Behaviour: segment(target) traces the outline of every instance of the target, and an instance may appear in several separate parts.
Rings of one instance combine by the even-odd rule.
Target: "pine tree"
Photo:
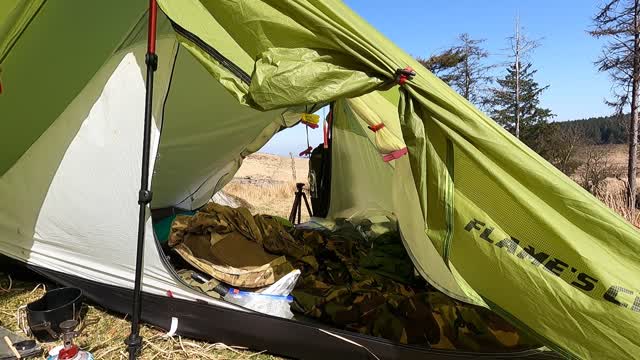
[[[485,59],[489,56],[488,52],[481,47],[484,40],[473,39],[469,34],[464,33],[458,36],[458,44],[426,59],[418,59],[421,63],[442,80],[452,87],[460,94],[472,103],[479,104],[482,98],[482,94],[485,89],[487,84],[492,80],[488,73],[492,66],[485,64]]]
[[[535,148],[535,138],[548,122],[555,115],[548,109],[540,107],[540,96],[549,86],[541,86],[535,81],[534,76],[537,71],[533,69],[531,63],[522,64],[517,62],[510,65],[507,69],[507,74],[496,81],[498,85],[490,90],[490,95],[485,99],[485,103],[489,110],[489,114],[493,119],[515,135],[520,137],[527,144]]]
[[[420,63],[446,83],[450,85],[450,84],[454,77],[451,70],[460,64],[464,59],[464,54],[459,50],[455,48],[449,48],[437,54],[435,54],[426,59],[420,58],[417,59]]]
[[[453,76],[450,82],[451,86],[460,94],[472,103],[479,104],[486,86],[493,79],[487,74],[492,67],[485,64],[485,60],[490,54],[480,46],[486,40],[482,39],[472,39],[469,34],[464,33],[460,35],[458,39],[459,43],[454,49],[462,55],[462,61],[455,66],[451,72]]]

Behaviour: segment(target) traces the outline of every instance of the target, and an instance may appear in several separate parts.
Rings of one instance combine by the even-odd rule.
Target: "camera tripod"
[[[296,185],[297,191],[296,191],[292,209],[289,216],[289,220],[292,224],[296,224],[296,214],[297,216],[297,223],[299,224],[301,223],[302,201],[303,199],[306,206],[308,212],[310,216],[313,216],[312,211],[308,202],[306,194],[303,189],[305,184],[301,183],[297,183]]]

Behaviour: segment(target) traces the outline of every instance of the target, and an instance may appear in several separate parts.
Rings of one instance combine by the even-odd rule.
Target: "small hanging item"
[[[305,128],[306,132],[306,138],[307,148],[301,152],[299,154],[300,157],[310,157],[313,150],[313,148],[310,144],[309,137],[309,127],[313,128],[314,129],[318,127],[317,121],[318,123],[319,121],[319,116],[314,114],[303,114],[302,118],[302,122],[306,124],[308,126]],[[304,122],[305,115],[313,115],[314,118],[316,122],[315,127]]]
[[[308,146],[307,149],[306,149],[299,153],[299,156],[302,157],[306,156],[310,156],[313,149],[311,146]]]
[[[319,128],[319,124],[320,116],[316,114],[312,114],[304,113],[301,116],[301,122],[309,127],[313,129]]]
[[[406,68],[402,69],[397,69],[395,73],[395,82],[399,85],[403,85],[408,81],[412,80],[415,77],[416,73],[411,67],[407,66]]]
[[[384,163],[385,162],[389,162],[400,158],[408,153],[408,149],[406,147],[399,150],[394,151],[383,156]]]

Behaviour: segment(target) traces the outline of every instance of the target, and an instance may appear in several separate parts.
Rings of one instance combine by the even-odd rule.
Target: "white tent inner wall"
[[[6,205],[0,211],[0,248],[4,254],[28,264],[68,274],[104,284],[132,289],[133,285],[136,244],[138,205],[136,201],[140,178],[145,87],[144,43],[113,55],[48,129],[0,179],[0,197]],[[199,299],[237,309],[241,308],[203,296],[179,282],[163,259],[153,231],[150,215],[146,223],[143,283],[143,292],[165,296],[169,290],[175,297],[194,300]],[[161,59],[155,82],[151,159],[155,159],[159,144],[162,109],[168,86],[175,52],[178,46],[175,36],[159,39],[158,52]]]

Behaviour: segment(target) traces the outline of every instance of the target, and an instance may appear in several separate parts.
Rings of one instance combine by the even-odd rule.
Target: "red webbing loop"
[[[148,53],[152,54],[155,53],[156,47],[156,35],[157,13],[157,5],[156,0],[150,0],[149,5],[149,17],[148,40]]]
[[[323,131],[324,139],[323,148],[328,150],[329,146],[329,129],[331,126],[333,113],[330,110],[327,117],[327,119],[323,124]]]
[[[408,150],[405,146],[405,148],[398,150],[392,152],[383,156],[384,163],[385,162],[389,162],[400,158],[408,153]]]
[[[326,149],[328,148],[328,128],[326,120],[324,123],[323,121],[323,148]]]
[[[379,123],[377,124],[368,126],[369,129],[374,132],[374,133],[379,131],[380,130],[385,127],[384,123]]]
[[[0,80],[0,96],[2,94],[3,90],[1,78]]]

